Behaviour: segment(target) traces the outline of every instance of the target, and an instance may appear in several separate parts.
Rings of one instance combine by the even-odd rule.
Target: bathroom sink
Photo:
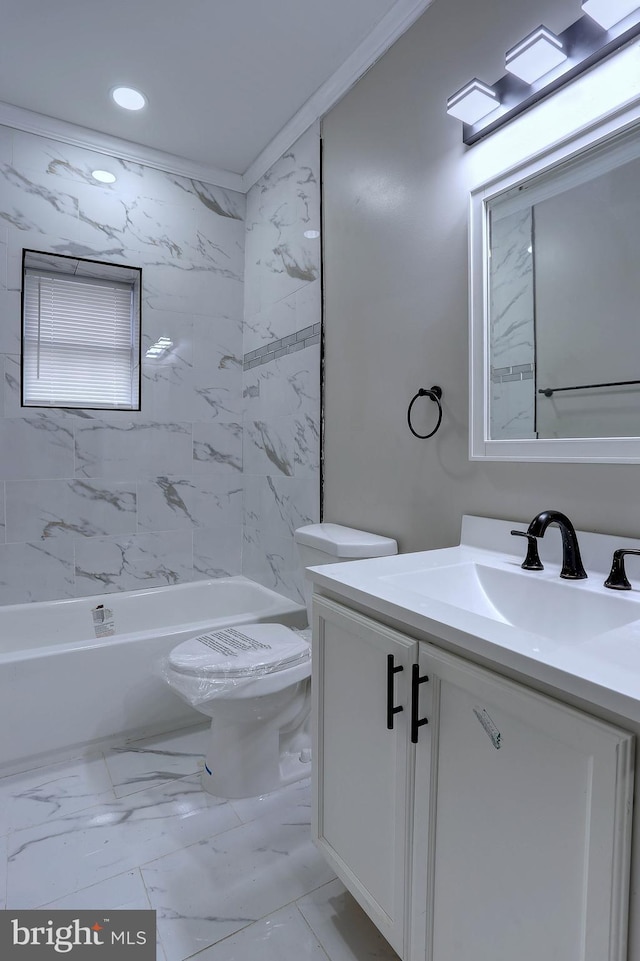
[[[431,568],[424,568],[385,576],[380,579],[402,590],[419,596],[424,600],[448,604],[471,613],[503,623],[553,641],[564,644],[586,640],[640,619],[640,603],[636,598],[604,592],[599,583],[593,586],[587,581],[566,581],[545,579],[545,575],[501,568],[474,562]]]

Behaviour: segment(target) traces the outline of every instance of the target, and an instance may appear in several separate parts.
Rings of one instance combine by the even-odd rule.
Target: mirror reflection
[[[603,144],[492,199],[488,204],[488,285],[490,389],[490,438],[494,440],[547,438],[640,437],[640,134],[633,132]]]

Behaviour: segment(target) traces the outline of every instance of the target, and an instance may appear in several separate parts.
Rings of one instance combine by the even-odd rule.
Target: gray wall
[[[577,0],[438,0],[327,116],[323,123],[324,158],[325,318],[325,519],[397,536],[404,551],[456,544],[463,512],[526,520],[545,507],[565,510],[579,527],[640,536],[640,467],[627,465],[509,464],[468,461],[467,213],[469,184],[460,124],[445,114],[446,98],[475,75],[491,83],[504,73],[504,52],[542,22],[558,33],[581,15]],[[406,406],[418,388],[439,384],[444,392],[443,428],[430,440],[415,440],[406,426]],[[425,433],[435,421],[433,405],[425,398],[415,425]]]

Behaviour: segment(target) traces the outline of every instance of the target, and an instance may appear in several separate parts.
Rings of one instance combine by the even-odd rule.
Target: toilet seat
[[[250,678],[275,673],[310,661],[311,653],[309,631],[296,631],[281,624],[252,623],[201,634],[178,645],[169,655],[169,664],[172,670],[179,674],[206,678],[211,681],[219,678]]]

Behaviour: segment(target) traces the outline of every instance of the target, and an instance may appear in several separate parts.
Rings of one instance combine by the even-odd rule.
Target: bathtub
[[[202,716],[183,702],[156,673],[157,662],[181,641],[217,627],[260,621],[275,621],[302,628],[307,621],[305,608],[248,579],[239,576],[152,589],[0,607],[0,774],[4,775],[140,737],[173,730],[202,720]]]

